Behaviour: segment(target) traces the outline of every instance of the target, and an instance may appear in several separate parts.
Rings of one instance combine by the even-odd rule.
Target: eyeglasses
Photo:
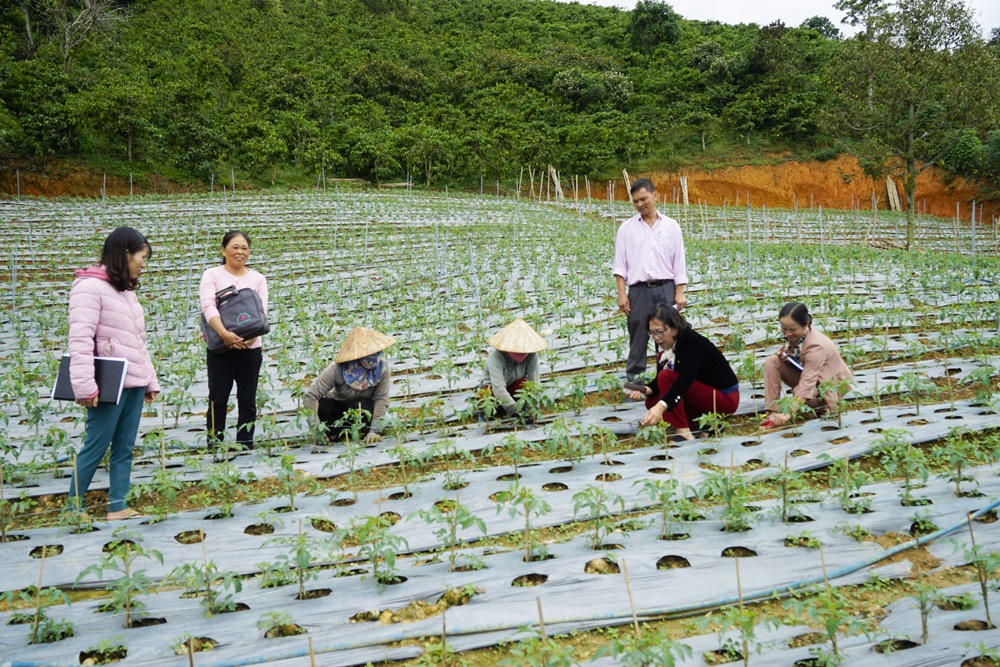
[[[658,329],[660,330],[649,329],[648,334],[652,337],[658,337],[662,336],[667,333],[667,329]]]

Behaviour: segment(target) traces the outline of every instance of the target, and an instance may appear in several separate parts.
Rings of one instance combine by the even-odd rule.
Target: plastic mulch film
[[[986,626],[986,616],[978,584],[971,584],[940,589],[927,621],[927,644],[923,643],[921,615],[917,601],[911,598],[902,599],[886,607],[875,632],[868,634],[859,632],[849,636],[841,633],[838,639],[838,647],[844,664],[863,667],[956,667],[973,658],[1000,649],[1000,630]],[[780,626],[772,629],[761,624],[754,631],[756,645],[751,645],[750,662],[755,665],[786,666],[822,655],[833,658],[832,644],[820,628],[805,626]],[[683,639],[678,642],[691,648],[691,658],[679,658],[676,663],[679,667],[705,664],[705,654],[719,651],[725,643],[742,652],[742,640],[735,631],[722,634],[701,635]],[[609,657],[583,663],[584,667],[613,667],[619,664]],[[994,601],[996,591],[990,598],[991,615],[995,618],[1000,614],[1000,601]],[[975,605],[968,609],[950,608],[948,603],[953,600]]]
[[[185,597],[177,590],[143,597],[147,616],[167,619],[162,626],[120,631],[121,616],[95,612],[100,600],[50,609],[51,616],[74,621],[79,636],[48,645],[25,646],[26,629],[15,625],[5,651],[43,664],[87,647],[95,635],[106,636],[113,625],[149,664],[181,664],[170,652],[167,637],[208,636],[220,643],[208,664],[225,664],[271,653],[279,642],[283,650],[302,650],[303,637],[274,640],[261,639],[252,622],[268,611],[282,611],[307,630],[317,646],[332,652],[329,664],[355,664],[339,652],[385,645],[404,638],[440,634],[440,616],[401,624],[359,620],[405,607],[417,599],[434,603],[449,587],[477,591],[466,604],[446,611],[449,640],[457,649],[487,645],[516,635],[520,627],[536,622],[540,597],[551,633],[626,622],[632,617],[621,570],[627,568],[640,618],[696,611],[734,602],[736,594],[734,555],[739,557],[744,599],[823,581],[818,550],[786,544],[786,538],[801,536],[803,528],[823,545],[828,578],[837,585],[863,582],[872,576],[897,577],[909,574],[909,563],[878,564],[886,552],[874,542],[858,542],[847,534],[849,525],[874,534],[911,531],[915,512],[941,530],[954,529],[947,537],[963,544],[966,513],[989,507],[989,499],[1000,496],[1000,480],[991,468],[969,471],[983,497],[959,498],[947,481],[929,483],[919,496],[930,504],[902,508],[896,485],[884,484],[861,489],[872,498],[868,514],[848,514],[832,499],[800,505],[801,514],[810,520],[786,524],[778,520],[775,501],[760,503],[750,531],[726,533],[716,512],[673,528],[688,535],[683,540],[661,540],[657,514],[644,516],[647,527],[639,529],[631,518],[603,537],[597,550],[589,533],[548,547],[552,559],[525,563],[523,550],[461,549],[456,562],[465,563],[467,553],[488,566],[480,570],[450,572],[446,555],[402,558],[396,575],[405,581],[378,591],[367,562],[350,562],[318,573],[318,579],[307,582],[307,589],[329,589],[328,596],[296,601],[297,585],[262,590],[258,580],[248,580],[236,599],[250,609],[205,619],[197,600]],[[230,542],[213,544],[209,534],[204,557],[198,544],[186,558],[196,563],[205,557],[228,568],[242,556],[243,563],[275,557],[276,551],[239,547],[252,539],[235,531]],[[141,528],[144,548],[163,546],[154,533],[163,527],[186,528],[187,519],[175,519]],[[392,530],[414,540],[430,531],[425,523],[400,522]],[[977,544],[998,543],[996,523],[976,523]],[[959,565],[961,556],[949,542],[934,542],[943,560]],[[65,554],[46,559],[46,567],[71,579]],[[176,565],[178,555],[165,549],[165,562]],[[219,521],[240,527],[241,520],[227,519]]]

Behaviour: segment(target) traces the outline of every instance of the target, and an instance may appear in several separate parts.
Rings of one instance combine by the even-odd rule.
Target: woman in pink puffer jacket
[[[135,293],[139,286],[139,277],[151,252],[151,245],[137,230],[122,226],[110,233],[104,243],[100,265],[77,271],[70,295],[69,308],[69,332],[70,378],[76,402],[88,408],[84,444],[77,457],[68,495],[68,508],[80,512],[85,508],[84,496],[105,453],[111,446],[108,521],[134,518],[142,515],[127,506],[133,452],[144,402],[152,402],[161,389],[147,348],[143,310]],[[128,368],[119,404],[98,403],[98,388],[94,375],[94,355],[122,357],[128,360]]]

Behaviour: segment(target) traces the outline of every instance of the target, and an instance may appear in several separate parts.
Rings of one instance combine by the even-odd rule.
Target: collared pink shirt
[[[616,237],[613,275],[623,277],[627,285],[645,281],[672,279],[676,285],[686,285],[688,281],[684,245],[680,225],[674,220],[658,212],[657,220],[652,227],[648,226],[638,214],[623,223],[617,231]]]
[[[219,315],[215,297],[217,292],[230,286],[235,286],[239,289],[250,288],[257,292],[260,297],[265,314],[268,310],[268,290],[266,278],[258,272],[248,267],[247,273],[239,277],[231,275],[221,264],[204,270],[199,289],[200,305],[202,313],[208,321]],[[255,349],[262,346],[260,337],[247,349]]]

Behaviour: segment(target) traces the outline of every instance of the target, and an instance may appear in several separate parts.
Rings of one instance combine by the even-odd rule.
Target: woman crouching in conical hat
[[[481,383],[481,388],[489,388],[509,417],[517,414],[517,407],[514,395],[519,391],[526,381],[537,383],[539,379],[539,365],[537,353],[549,347],[547,341],[536,333],[523,319],[518,318],[496,333],[487,341],[492,348],[487,358]]]
[[[327,434],[331,441],[342,439],[345,429],[343,423],[339,424],[349,409],[362,409],[367,431],[363,442],[370,444],[381,440],[381,422],[387,411],[391,381],[391,373],[388,362],[380,353],[395,343],[394,338],[365,327],[356,327],[349,334],[334,360],[312,383],[305,395],[303,405],[328,427]]]

